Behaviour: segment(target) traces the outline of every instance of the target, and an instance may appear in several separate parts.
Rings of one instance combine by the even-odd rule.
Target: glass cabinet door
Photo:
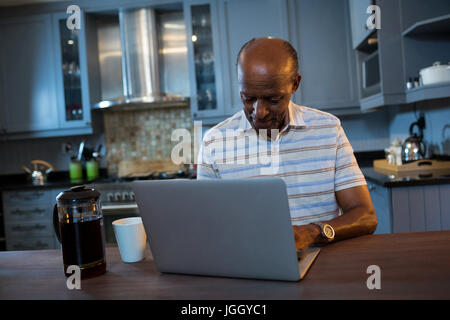
[[[83,18],[81,18],[81,25],[80,29],[69,29],[67,25],[68,14],[54,14],[54,20],[55,38],[57,42],[55,46],[58,69],[58,109],[60,122],[62,127],[70,128],[79,127],[90,127],[90,116],[89,95],[87,81],[87,74],[85,54],[85,43]]]
[[[65,19],[59,20],[60,42],[60,46],[62,61],[63,82],[64,92],[64,103],[65,108],[64,112],[66,121],[84,120],[83,108],[81,86],[81,76],[79,50],[79,37],[77,29],[71,30],[67,28]]]
[[[213,110],[217,109],[215,65],[215,57],[213,49],[213,40],[211,20],[211,10],[209,4],[203,4],[199,5],[192,5],[191,8],[192,43],[195,68],[195,73],[197,100],[197,110],[202,111]]]

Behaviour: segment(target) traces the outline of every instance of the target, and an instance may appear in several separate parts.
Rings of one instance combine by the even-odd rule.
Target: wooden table
[[[208,277],[167,274],[161,274],[157,271],[148,249],[146,259],[140,262],[129,264],[123,263],[116,248],[107,248],[107,273],[99,277],[81,281],[81,290],[68,290],[66,284],[66,278],[63,273],[61,252],[57,250],[11,252],[0,252],[0,299],[418,299],[450,299],[450,231],[376,235],[370,235],[331,244],[323,248],[304,280],[297,282],[286,282]],[[366,283],[368,278],[367,269],[369,265],[378,265],[381,270],[381,289],[368,290]]]

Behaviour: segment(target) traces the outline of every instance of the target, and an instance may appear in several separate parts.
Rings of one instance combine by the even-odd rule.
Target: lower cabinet
[[[3,199],[3,210],[6,245],[6,250],[37,250],[54,249],[58,247],[58,241],[55,235],[52,218],[54,202],[56,190],[50,189],[51,190],[28,191],[7,191],[2,193]]]
[[[444,230],[450,230],[450,185],[446,184],[441,185],[411,186],[390,188],[384,187],[378,184],[368,181],[368,186],[373,205],[378,219],[378,226],[375,234],[389,233],[416,232]]]

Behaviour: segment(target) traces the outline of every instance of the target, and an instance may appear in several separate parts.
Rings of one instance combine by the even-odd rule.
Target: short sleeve
[[[204,139],[199,149],[197,164],[197,180],[215,179],[219,178],[216,173],[215,167],[215,163],[211,155],[210,149],[209,149],[207,144]]]
[[[335,191],[337,191],[353,187],[362,185],[366,185],[366,181],[358,165],[354,155],[353,150],[339,121],[337,128],[337,137],[335,173]]]

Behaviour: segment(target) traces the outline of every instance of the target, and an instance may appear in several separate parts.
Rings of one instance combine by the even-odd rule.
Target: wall
[[[76,149],[82,140],[86,140],[86,146],[95,147],[101,144],[105,147],[104,134],[98,134],[96,135],[72,136],[68,137],[46,138],[21,140],[3,141],[0,142],[0,175],[7,174],[25,173],[21,165],[29,165],[31,160],[39,159],[49,162],[54,166],[56,171],[69,171],[70,154],[63,153],[63,143],[71,142]],[[101,158],[100,167],[106,167],[106,158]]]
[[[180,107],[149,109],[137,111],[113,111],[104,113],[105,136],[108,153],[108,174],[117,174],[119,162],[123,160],[144,159],[159,159],[170,158],[173,147],[179,142],[170,140],[174,129],[187,129],[192,132],[192,121],[190,115],[190,108],[189,107]]]
[[[430,101],[422,102],[415,104],[388,107],[389,119],[390,124],[389,129],[389,135],[391,140],[397,137],[403,140],[409,136],[409,125],[417,120],[415,114],[419,115],[419,112],[424,112],[426,125],[426,129],[424,131],[424,140],[428,146],[432,146],[438,152],[450,155],[450,99],[439,99]],[[443,141],[446,140],[446,147],[443,149]],[[415,108],[417,112],[413,112]]]

